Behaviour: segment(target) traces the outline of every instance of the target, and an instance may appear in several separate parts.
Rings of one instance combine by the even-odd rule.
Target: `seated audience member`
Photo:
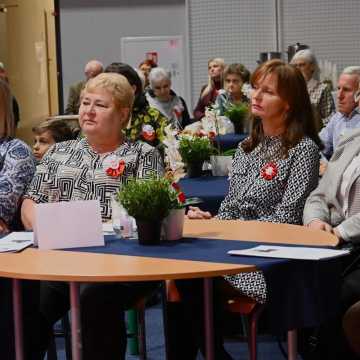
[[[183,98],[175,94],[171,89],[171,74],[163,68],[158,67],[153,69],[150,73],[149,77],[150,85],[150,89],[146,94],[146,96],[150,106],[157,109],[165,116],[175,129],[182,129],[191,122],[186,104]]]
[[[34,135],[33,154],[37,161],[41,160],[47,151],[53,144],[64,141],[75,139],[78,134],[78,129],[72,129],[65,121],[61,120],[53,120],[49,119],[32,128],[32,131]]]
[[[200,96],[197,104],[194,110],[194,116],[195,120],[200,121],[205,115],[206,106],[207,107],[214,104],[216,99],[219,94],[219,90],[223,88],[223,73],[225,65],[224,59],[220,58],[214,58],[209,60],[208,65],[208,84],[203,86],[201,89]]]
[[[96,60],[91,60],[85,65],[84,72],[86,79],[76,83],[70,86],[67,105],[65,110],[65,114],[78,114],[79,112],[81,91],[82,91],[87,81],[92,78],[103,72],[103,67],[102,63]]]
[[[138,68],[142,73],[144,76],[145,82],[143,87],[145,91],[149,90],[149,75],[152,69],[157,67],[157,64],[152,60],[148,59],[140,63]]]
[[[319,135],[325,146],[323,152],[325,157],[329,159],[335,150],[337,145],[343,136],[350,130],[354,128],[360,127],[360,116],[359,109],[355,101],[354,96],[359,87],[360,75],[360,66],[352,66],[344,69],[338,80],[337,95],[337,104],[338,108],[336,113],[331,117],[327,125],[320,131]]]
[[[135,70],[127,64],[121,63],[113,63],[105,68],[105,73],[117,73],[125,76],[128,81],[135,91],[135,97],[130,122],[126,130],[127,137],[132,141],[141,140],[155,146],[159,144],[163,140],[165,127],[168,125],[168,121],[166,117],[160,113],[157,109],[150,107],[148,102],[144,94],[141,80]]]
[[[0,79],[0,234],[4,235],[8,231],[16,230],[16,220],[17,210],[20,205],[21,197],[32,178],[35,171],[35,161],[28,146],[20,140],[15,138],[15,127],[14,118],[12,110],[12,98],[8,84]],[[0,279],[0,359],[5,360],[15,360],[15,352],[12,307],[12,296],[11,281],[7,279]],[[38,286],[32,282],[22,281],[23,300],[23,317],[22,319],[24,327],[24,352],[27,357],[30,346],[37,341],[38,332],[36,319],[32,319],[37,310]]]
[[[0,233],[8,232],[12,227],[17,210],[20,204],[20,200],[27,186],[32,179],[35,171],[35,161],[28,146],[20,140],[15,138],[15,126],[11,103],[12,99],[9,87],[4,81],[0,80],[0,179]]]
[[[154,173],[163,175],[163,166],[161,158],[157,150],[145,143],[139,142],[130,143],[124,137],[123,130],[128,124],[134,97],[134,91],[124,76],[117,74],[104,73],[88,81],[82,93],[79,123],[84,136],[75,140],[55,144],[47,153],[37,168],[34,178],[27,191],[22,207],[22,220],[27,229],[32,229],[34,222],[34,204],[59,201],[100,199],[101,215],[104,221],[111,219],[111,197],[129,178],[136,177],[142,178],[150,176]],[[124,318],[124,310],[132,306],[140,299],[154,290],[157,285],[152,282],[142,283],[101,283],[81,284],[80,299],[82,313],[81,320],[83,343],[83,358],[88,360],[95,359],[119,360],[125,359],[126,345],[126,328]],[[53,324],[69,310],[69,289],[67,284],[46,282],[41,285],[41,316],[42,334],[48,334],[47,338],[43,338],[43,350],[46,351]],[[107,171],[115,166],[119,169],[122,162],[126,163],[117,173]],[[60,185],[65,181],[70,185],[64,188]],[[54,184],[59,184],[57,188]]]
[[[326,84],[319,81],[319,75],[320,71],[317,60],[313,52],[309,49],[297,51],[290,62],[299,69],[303,75],[306,81],[311,103],[312,103],[316,113],[316,118],[320,120],[317,125],[319,130],[328,123],[331,116],[335,111],[335,106],[330,87]]]
[[[249,81],[250,76],[250,72],[246,69],[244,65],[235,63],[226,66],[224,72],[224,88],[225,92],[219,94],[217,98],[215,104],[219,107],[220,115],[223,116],[229,105],[232,104],[248,103],[249,99],[243,91],[243,85]]]
[[[343,136],[338,145],[317,188],[311,193],[305,204],[303,219],[304,225],[314,229],[318,229],[332,233],[337,236],[340,244],[351,244],[358,245],[360,240],[360,203],[359,178],[360,160],[359,156],[360,146],[360,129],[355,129]],[[341,318],[348,309],[360,299],[360,263],[357,259],[345,273],[341,290],[342,310],[336,317],[333,323],[324,325],[323,330],[320,334],[320,342],[323,346],[319,348],[321,358],[327,359],[352,359],[351,355],[347,351],[341,328]]]
[[[229,192],[220,207],[217,218],[227,220],[257,220],[278,223],[302,224],[302,211],[307,197],[316,186],[318,181],[320,139],[315,128],[312,109],[305,81],[299,70],[279,60],[272,60],[259,66],[252,76],[251,81],[254,90],[251,102],[251,110],[253,117],[253,128],[249,137],[240,143],[232,164]],[[173,313],[169,306],[169,315],[171,322],[170,330],[177,329],[170,333],[170,344],[174,346],[174,359],[195,359],[199,346],[203,349],[202,314],[202,282],[185,280],[175,282],[183,300],[181,305],[184,310]],[[267,289],[262,271],[225,276],[226,283],[223,278],[216,279],[214,302],[220,299],[224,287],[230,288],[231,292],[248,296],[260,303],[267,303]],[[216,339],[215,346],[217,359],[231,359],[221,345],[221,323],[214,326]],[[188,218],[201,219],[211,218],[210,214],[193,207],[188,213]],[[184,321],[195,325],[181,327]],[[216,314],[215,322],[221,319],[220,315]],[[221,304],[217,304],[216,310],[221,310]]]
[[[20,111],[18,103],[15,97],[16,96],[12,96],[12,107],[14,116],[15,126],[16,127],[17,127],[20,120]],[[7,76],[5,68],[3,64],[4,63],[0,63],[0,78],[9,84],[9,80]]]

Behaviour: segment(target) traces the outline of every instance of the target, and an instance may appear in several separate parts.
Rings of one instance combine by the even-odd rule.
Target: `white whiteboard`
[[[140,63],[146,59],[146,53],[157,53],[157,65],[167,70],[171,73],[172,89],[180,96],[185,97],[185,89],[184,58],[183,41],[182,36],[154,36],[150,37],[125,37],[121,38],[121,57],[123,62],[137,68]]]

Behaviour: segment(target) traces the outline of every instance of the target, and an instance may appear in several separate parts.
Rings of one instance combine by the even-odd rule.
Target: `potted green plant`
[[[179,152],[181,156],[183,161],[186,165],[187,171],[187,175],[190,177],[196,177],[201,176],[203,163],[205,160],[209,160],[210,155],[214,153],[214,148],[209,138],[205,136],[191,135],[184,134],[180,136],[179,145]]]
[[[127,211],[129,215],[135,218],[138,230],[138,235],[139,243],[145,245],[152,245],[160,243],[161,227],[162,221],[168,214],[171,207],[172,200],[170,191],[169,182],[166,178],[158,178],[154,176],[148,179],[130,179],[127,184],[123,185],[117,194],[117,199]]]
[[[234,126],[235,132],[236,133],[240,133],[244,132],[244,130],[248,116],[249,110],[248,104],[244,103],[236,104],[230,103],[226,109],[224,113],[225,116],[230,119]]]

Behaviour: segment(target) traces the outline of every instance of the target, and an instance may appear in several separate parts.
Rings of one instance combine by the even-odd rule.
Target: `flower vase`
[[[187,171],[187,175],[189,178],[200,177],[202,174],[203,161],[198,161],[196,162],[187,163],[186,165]]]
[[[211,155],[213,156],[210,156],[210,160],[212,171],[212,175],[215,176],[228,176],[232,163],[232,156],[215,155]]]
[[[233,122],[235,134],[241,134],[243,131],[243,126],[242,122]]]
[[[144,245],[156,245],[160,244],[161,229],[162,221],[157,220],[149,221],[151,220],[146,220],[136,219],[137,228],[138,234],[138,240],[139,244]]]
[[[185,208],[181,208],[179,209],[172,209],[169,214],[164,220],[163,225],[164,235],[166,240],[178,240],[182,238],[183,234],[183,230],[185,214]]]

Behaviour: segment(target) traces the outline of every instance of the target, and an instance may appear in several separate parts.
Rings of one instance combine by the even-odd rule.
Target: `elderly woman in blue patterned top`
[[[134,91],[124,76],[111,73],[103,73],[88,81],[83,91],[79,113],[79,122],[84,138],[55,144],[46,154],[39,165],[22,206],[22,219],[28,229],[32,229],[34,219],[33,210],[36,203],[77,200],[99,199],[103,221],[111,218],[110,196],[131,177],[148,177],[153,173],[163,174],[162,160],[156,149],[145,143],[139,142],[129,143],[124,137],[122,130],[126,128],[134,99]],[[84,359],[125,359],[126,345],[126,333],[124,317],[124,310],[132,305],[142,297],[152,291],[157,285],[153,283],[118,283],[96,284],[82,284],[80,298],[82,311],[83,347]],[[47,348],[52,325],[66,313],[69,307],[68,286],[62,283],[44,283],[41,289],[41,314],[42,334],[48,334],[42,340],[43,351]]]
[[[15,131],[15,125],[11,103],[12,99],[8,85],[4,81],[0,80],[0,234],[11,230],[20,203],[20,199],[24,192],[26,187],[30,183],[35,171],[35,161],[29,148],[25,143],[18,139],[14,139]]]
[[[299,70],[278,60],[271,60],[258,67],[251,78],[251,84],[254,90],[251,101],[251,110],[253,117],[253,130],[249,137],[240,144],[232,164],[229,193],[222,203],[217,216],[220,219],[258,220],[279,223],[301,224],[303,208],[307,197],[316,186],[318,181],[320,140],[314,125],[312,108],[304,79]],[[226,286],[235,291],[248,296],[261,303],[265,303],[267,294],[266,283],[261,271],[225,277],[227,282],[219,279],[219,286]],[[196,286],[190,281],[177,281],[176,283],[186,303],[187,314],[190,310],[190,316],[201,316],[199,306],[201,286]],[[187,339],[180,344],[181,340],[174,340],[179,346],[176,352],[186,351],[182,355],[187,359],[194,358],[197,348],[202,345],[202,336],[199,328],[191,332],[191,340]],[[188,217],[194,219],[203,219],[210,218],[211,214],[194,207],[189,210]],[[216,342],[217,359],[230,359],[229,355],[221,348],[218,338]]]
[[[30,149],[25,143],[18,139],[14,138],[15,132],[15,123],[12,108],[12,96],[8,84],[4,81],[0,80],[0,233],[2,234],[15,229],[19,222],[16,215],[20,204],[21,198],[35,171],[36,165]],[[14,333],[13,329],[11,283],[9,279],[0,279],[0,350],[0,359],[9,360],[15,359]],[[38,290],[38,284],[32,282],[24,281],[22,284],[22,289],[25,300],[23,306],[23,323],[26,334],[24,338],[26,351],[30,343],[37,342],[35,338],[38,333],[36,326],[36,321],[33,317],[37,310]],[[27,330],[31,327],[31,331]]]

